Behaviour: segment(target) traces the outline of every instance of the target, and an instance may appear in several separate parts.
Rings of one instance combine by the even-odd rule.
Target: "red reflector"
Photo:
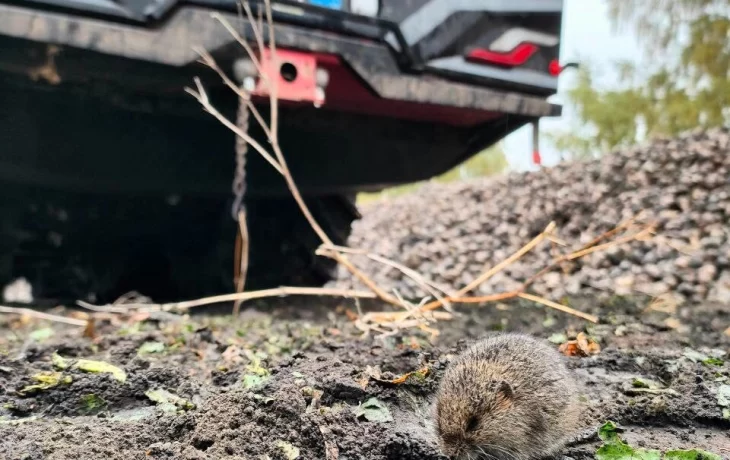
[[[539,48],[535,45],[527,43],[522,43],[508,53],[497,53],[481,48],[472,50],[466,58],[470,60],[480,61],[508,66],[518,66],[524,64]]]
[[[533,164],[537,165],[541,165],[542,163],[542,161],[541,156],[539,151],[533,151],[533,156],[532,161],[533,159]]]
[[[548,72],[553,76],[558,76],[562,71],[562,67],[557,60],[552,60],[549,64],[548,68]]]

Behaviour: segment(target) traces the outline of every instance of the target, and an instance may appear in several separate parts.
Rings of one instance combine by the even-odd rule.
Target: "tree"
[[[730,123],[730,0],[608,0],[610,16],[615,28],[634,27],[647,54],[646,64],[640,69],[632,63],[616,62],[623,85],[612,90],[597,90],[594,84],[595,67],[589,62],[579,72],[576,84],[567,94],[568,101],[575,109],[579,124],[572,132],[551,136],[556,147],[577,156],[594,155],[635,143],[646,136],[673,135],[692,128],[717,126]]]

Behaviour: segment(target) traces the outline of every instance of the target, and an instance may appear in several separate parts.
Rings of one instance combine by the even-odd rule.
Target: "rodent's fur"
[[[534,460],[554,456],[578,428],[578,416],[579,410],[576,385],[559,352],[546,342],[527,335],[511,333],[497,335],[477,342],[454,359],[446,370],[437,393],[434,414],[436,434],[443,453],[449,457],[461,460],[489,459],[494,460]]]

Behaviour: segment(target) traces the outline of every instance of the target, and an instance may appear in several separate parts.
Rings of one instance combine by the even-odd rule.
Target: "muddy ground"
[[[582,388],[583,424],[590,429],[611,420],[623,427],[622,438],[633,447],[662,450],[700,448],[730,459],[730,375],[730,306],[696,305],[662,311],[647,309],[649,299],[615,299],[598,304],[590,300],[571,299],[571,306],[601,316],[598,326],[527,302],[460,309],[458,319],[438,324],[441,333],[436,339],[421,331],[408,331],[385,338],[363,337],[349,320],[356,307],[349,301],[336,302],[294,299],[250,305],[235,322],[229,316],[201,315],[132,318],[125,322],[101,321],[95,327],[96,338],[84,338],[81,328],[0,315],[0,458],[9,460],[72,459],[323,459],[327,460],[440,459],[430,426],[429,401],[449,360],[468,340],[497,331],[527,332],[559,343],[584,331],[601,345],[600,354],[567,358]],[[577,460],[594,458],[602,442],[595,436],[566,449],[562,455]],[[91,372],[93,365],[79,363],[79,358],[101,361],[118,367],[122,372]],[[399,385],[387,381],[415,370],[422,370]]]

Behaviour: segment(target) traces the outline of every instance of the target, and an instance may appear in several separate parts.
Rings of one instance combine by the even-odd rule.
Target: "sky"
[[[611,68],[611,62],[622,59],[641,60],[641,52],[634,34],[629,30],[614,31],[608,15],[606,0],[564,0],[564,11],[561,44],[561,62],[580,62],[579,56],[590,57],[592,63],[598,65],[603,73],[598,85],[604,87],[609,87],[618,84],[618,76]],[[504,148],[511,169],[518,170],[536,169],[532,164],[532,126],[526,126],[505,139]],[[554,130],[563,131],[570,129],[575,119],[569,106],[564,105],[562,117],[556,118],[542,118],[539,129],[544,133]],[[544,138],[540,145],[543,164],[549,166],[560,162],[560,152],[556,151]],[[574,69],[568,69],[560,76],[558,93],[554,98],[555,102],[565,104],[561,93],[571,87]]]

